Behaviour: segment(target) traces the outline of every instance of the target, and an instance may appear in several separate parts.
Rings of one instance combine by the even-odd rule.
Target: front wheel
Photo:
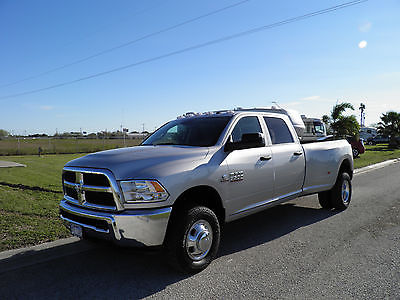
[[[352,149],[353,157],[355,158],[359,156],[359,150],[355,148]]]
[[[166,248],[171,264],[175,267],[186,272],[191,273],[199,272],[207,267],[216,256],[219,247],[220,237],[220,227],[218,219],[214,212],[209,208],[201,206],[196,206],[176,216],[172,221],[171,226],[168,230],[166,241]]]

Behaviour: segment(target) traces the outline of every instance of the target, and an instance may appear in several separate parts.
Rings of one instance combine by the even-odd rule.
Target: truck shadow
[[[3,297],[20,298],[91,298],[143,298],[165,290],[168,296],[168,286],[177,284],[177,289],[184,289],[185,284],[199,280],[205,276],[211,276],[215,271],[212,264],[204,271],[195,275],[182,274],[169,267],[165,257],[161,251],[148,251],[123,248],[103,243],[95,243],[93,247],[86,251],[49,260],[5,272],[0,272],[0,288]],[[317,208],[302,206],[302,203],[289,203],[275,207],[249,217],[232,222],[226,225],[221,242],[218,260],[227,255],[263,244],[291,233],[297,229],[320,221],[330,217],[336,213]],[[66,250],[65,246],[60,246],[62,251]],[[44,257],[48,250],[43,250]]]
[[[316,208],[298,206],[294,203],[285,203],[245,218],[226,224],[221,242],[219,255],[224,256],[263,244],[288,234],[300,228],[316,223],[332,216],[338,213],[337,211],[332,211]]]

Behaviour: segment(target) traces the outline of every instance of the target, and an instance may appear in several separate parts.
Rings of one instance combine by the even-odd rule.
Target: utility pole
[[[126,134],[128,133],[129,129],[127,128],[123,128],[123,135],[124,147],[126,147]]]
[[[365,105],[362,103],[360,103],[360,105],[359,110],[361,111],[360,118],[360,127],[365,127],[365,115],[364,111],[365,109]]]

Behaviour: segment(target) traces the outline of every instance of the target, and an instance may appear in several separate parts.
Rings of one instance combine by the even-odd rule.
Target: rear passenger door
[[[278,117],[267,117],[263,117],[266,124],[271,140],[272,145],[271,146],[272,157],[271,161],[273,165],[275,177],[274,194],[274,198],[283,198],[300,193],[303,185],[305,170],[305,161],[303,149],[298,140],[294,130],[290,130],[285,121]]]

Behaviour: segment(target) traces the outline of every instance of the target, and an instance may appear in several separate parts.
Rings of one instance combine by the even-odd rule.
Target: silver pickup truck
[[[187,272],[196,272],[205,268],[216,256],[220,242],[221,228],[224,223],[235,220],[297,197],[317,193],[322,208],[342,210],[347,208],[351,200],[353,168],[352,150],[347,141],[341,140],[301,144],[292,120],[285,114],[254,109],[227,111],[188,116],[168,122],[143,141],[140,146],[106,151],[90,154],[66,163],[62,173],[64,196],[60,204],[60,216],[74,235],[81,237],[96,237],[134,246],[163,246],[168,255],[168,261]]]

